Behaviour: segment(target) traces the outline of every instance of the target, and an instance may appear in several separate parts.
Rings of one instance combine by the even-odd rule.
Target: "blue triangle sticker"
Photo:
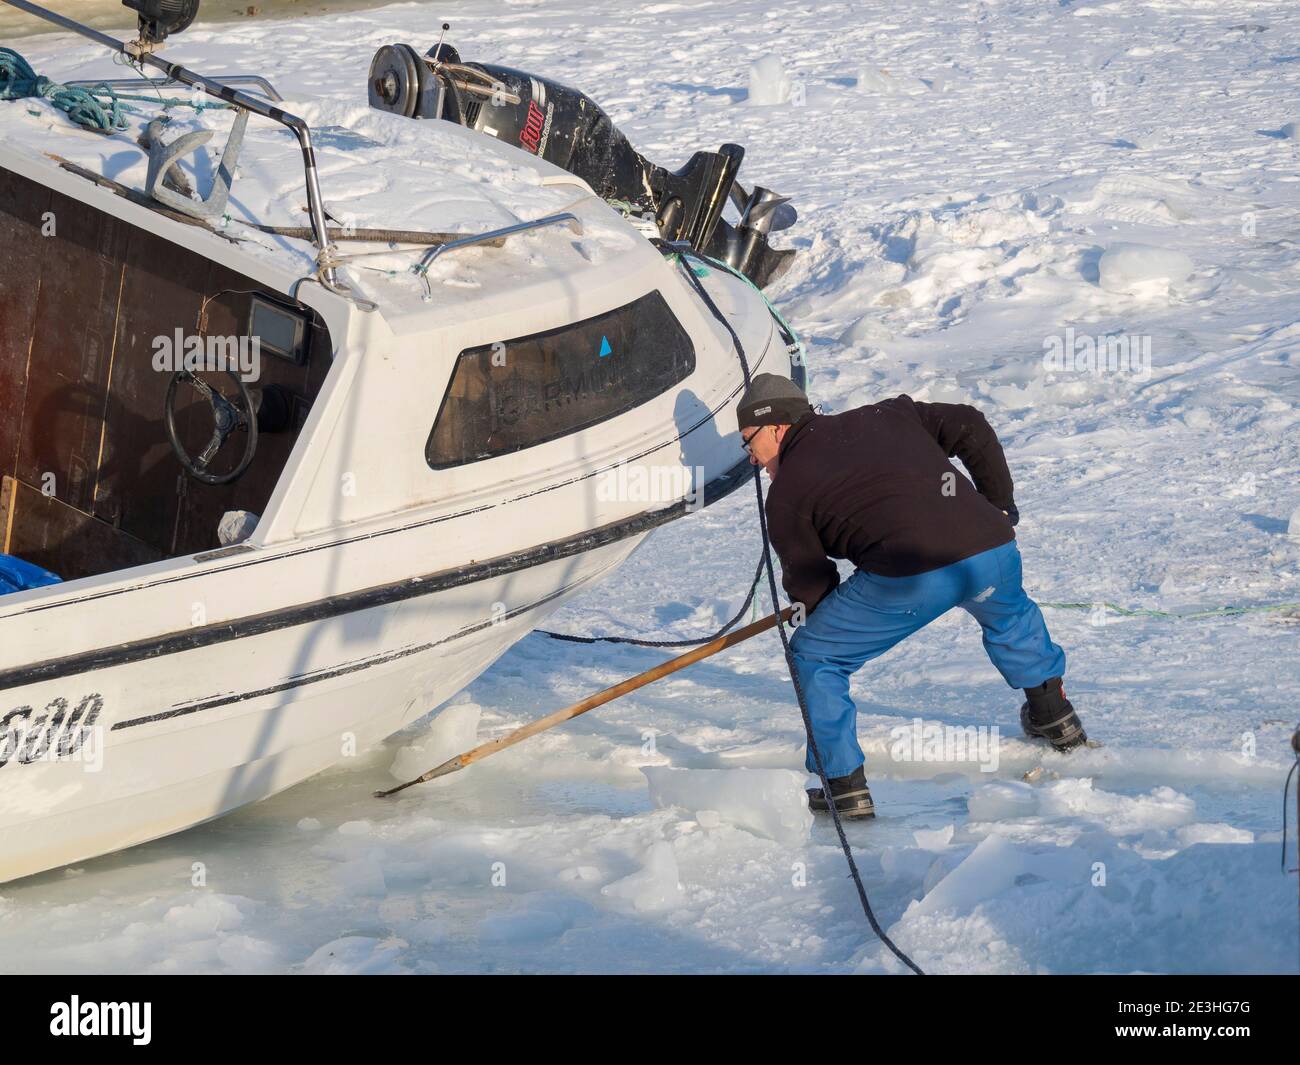
[[[607,338],[602,335],[599,353],[599,357],[604,357],[612,353],[612,349]]]

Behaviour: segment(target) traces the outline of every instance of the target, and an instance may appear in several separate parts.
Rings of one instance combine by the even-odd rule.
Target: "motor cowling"
[[[652,216],[663,240],[686,241],[698,250],[726,259],[762,286],[784,271],[793,252],[769,248],[766,233],[785,226],[773,223],[772,210],[745,211],[760,190],[735,197],[736,177],[745,151],[740,145],[724,144],[717,152],[697,151],[685,166],[673,172],[644,158],[593,99],[578,90],[546,78],[496,64],[464,63],[455,48],[442,44],[423,56],[407,44],[380,47],[372,62],[369,79],[370,106],[415,119],[444,119],[496,138],[539,157],[581,178],[601,197],[627,206],[634,213]],[[740,226],[732,227],[720,217],[729,195],[743,214]],[[746,226],[746,214],[762,220],[757,226]]]

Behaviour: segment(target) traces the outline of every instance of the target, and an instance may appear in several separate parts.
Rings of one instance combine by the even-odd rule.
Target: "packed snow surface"
[[[876,913],[899,945],[929,972],[1296,972],[1296,877],[1279,871],[1280,794],[1300,698],[1300,612],[1282,610],[1182,619],[1159,616],[1300,602],[1300,143],[1295,138],[1300,12],[1292,2],[801,3],[749,0],[597,9],[574,0],[541,3],[409,5],[310,19],[200,25],[168,44],[168,55],[205,71],[260,71],[317,119],[340,125],[364,113],[365,74],[375,48],[397,40],[428,48],[445,17],[462,55],[550,75],[593,94],[647,156],[672,167],[727,140],[747,146],[742,178],[792,197],[800,220],[775,240],[802,253],[770,295],[808,342],[812,396],[830,412],[897,394],[979,405],[1002,437],[1016,481],[1027,586],[1044,610],[1069,659],[1067,689],[1100,747],[1061,757],[1018,737],[1018,699],[986,662],[974,622],[955,612],[859,672],[853,684],[878,820],[847,826]],[[775,635],[756,639],[440,781],[379,802],[370,793],[664,659],[651,649],[566,644],[531,635],[436,716],[282,795],[176,837],[0,888],[0,970],[362,972],[569,971],[900,972],[866,925],[829,824],[809,821],[802,794],[803,733]],[[759,551],[752,492],[657,531],[618,574],[550,619],[559,631],[686,637],[710,633],[739,606]],[[897,732],[914,722],[998,730],[997,763],[891,757]],[[121,74],[89,43],[47,36],[20,42],[39,72],[58,78]],[[340,206],[382,193],[336,139],[321,176],[327,201]]]
[[[1184,282],[1193,272],[1193,262],[1188,256],[1176,250],[1131,243],[1117,243],[1106,249],[1098,261],[1099,283],[1110,292],[1131,292],[1148,283],[1161,283],[1166,292],[1171,283]]]

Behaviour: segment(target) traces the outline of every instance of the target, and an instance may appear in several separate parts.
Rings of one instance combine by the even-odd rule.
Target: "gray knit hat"
[[[789,379],[773,373],[762,373],[753,378],[741,397],[737,409],[738,428],[742,431],[747,428],[765,425],[793,424],[812,410],[806,393]]]

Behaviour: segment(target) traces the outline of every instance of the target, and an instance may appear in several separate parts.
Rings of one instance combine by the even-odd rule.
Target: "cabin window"
[[[426,447],[426,460],[435,470],[511,453],[572,433],[621,414],[660,395],[689,376],[696,366],[692,341],[657,290],[629,304],[556,330],[470,348],[460,353]]]

